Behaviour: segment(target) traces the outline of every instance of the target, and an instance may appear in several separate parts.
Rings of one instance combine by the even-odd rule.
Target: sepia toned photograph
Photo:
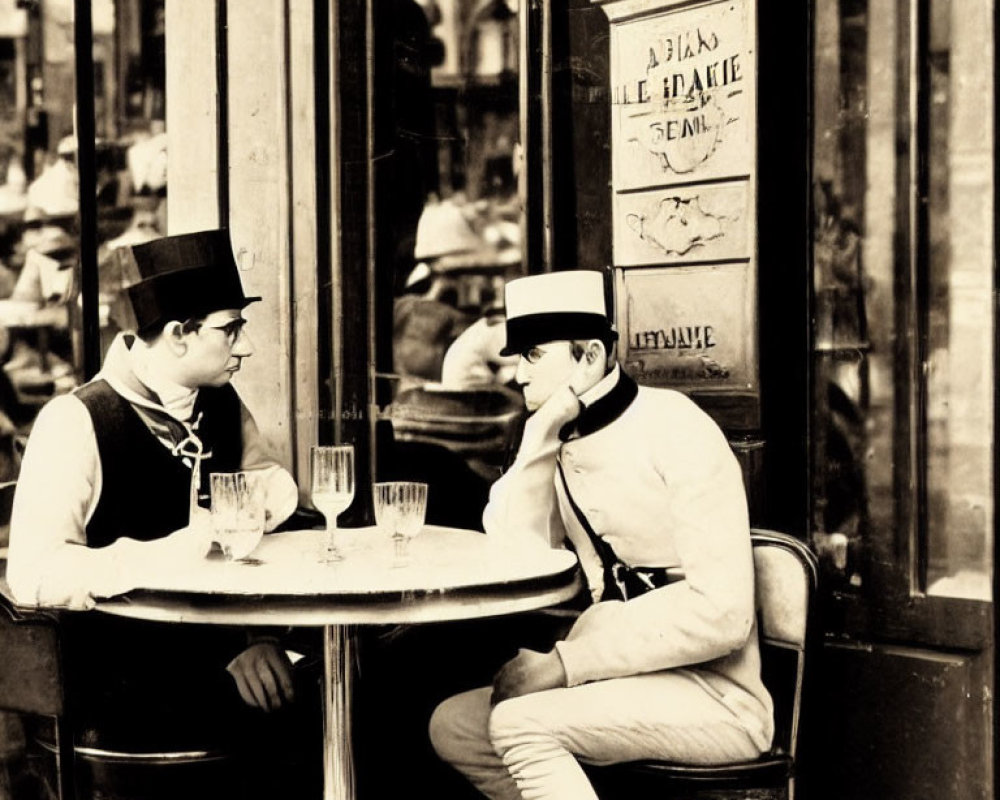
[[[996,793],[996,547],[997,291],[996,5],[983,0],[0,0],[0,800],[633,800],[989,800]]]

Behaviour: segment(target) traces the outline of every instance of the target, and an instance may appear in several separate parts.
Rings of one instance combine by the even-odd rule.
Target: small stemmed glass
[[[353,501],[355,489],[354,448],[350,445],[311,447],[311,494],[313,503],[326,517],[326,538],[320,561],[324,563],[338,562],[344,558],[337,544],[337,516],[348,508]]]
[[[373,487],[373,502],[376,520],[379,527],[389,532],[394,542],[394,567],[404,567],[410,563],[409,552],[409,541],[418,534],[424,525],[427,497],[427,483],[396,481],[375,483]]]

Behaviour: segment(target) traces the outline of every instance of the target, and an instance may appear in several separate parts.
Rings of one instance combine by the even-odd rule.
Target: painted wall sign
[[[754,292],[747,263],[736,262],[711,266],[634,269],[620,273],[618,318],[624,323],[619,344],[621,359],[626,370],[641,383],[746,393],[757,391],[754,305],[751,299]]]
[[[728,0],[625,21],[612,28],[612,76],[611,97],[614,135],[613,150],[616,190],[626,190],[682,181],[697,181],[746,173],[747,148],[753,146],[755,54],[745,0]]]
[[[616,307],[623,364],[640,382],[702,392],[757,394],[758,388],[756,313],[756,142],[757,131],[756,0],[715,0],[698,4],[676,0],[615,0],[601,5],[610,20],[613,218],[613,258],[616,276]]]
[[[719,260],[749,257],[747,214],[748,205],[748,186],[746,180],[729,184],[711,184],[621,195],[618,204],[621,229],[615,231],[616,260],[622,265],[638,265],[662,263],[679,263],[696,260]]]

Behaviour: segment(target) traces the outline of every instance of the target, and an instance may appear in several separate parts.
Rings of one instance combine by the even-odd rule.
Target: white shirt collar
[[[578,397],[580,401],[584,406],[590,406],[596,401],[608,394],[618,383],[620,371],[620,365],[616,363],[611,372],[606,375],[596,384]]]
[[[186,423],[190,422],[199,391],[182,386],[164,378],[151,368],[148,346],[136,336],[130,347],[124,337],[119,334],[110,347],[100,375],[123,397],[134,404],[163,411],[179,421]],[[154,395],[148,396],[141,392],[142,387]],[[141,385],[137,388],[133,382],[137,382]]]

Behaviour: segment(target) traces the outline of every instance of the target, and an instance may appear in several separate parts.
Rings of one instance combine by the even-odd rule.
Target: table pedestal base
[[[324,716],[323,732],[324,746],[324,800],[355,800],[355,783],[352,738],[352,675],[354,652],[353,633],[348,625],[329,625],[324,627],[323,643],[324,653],[324,677],[323,694]]]

